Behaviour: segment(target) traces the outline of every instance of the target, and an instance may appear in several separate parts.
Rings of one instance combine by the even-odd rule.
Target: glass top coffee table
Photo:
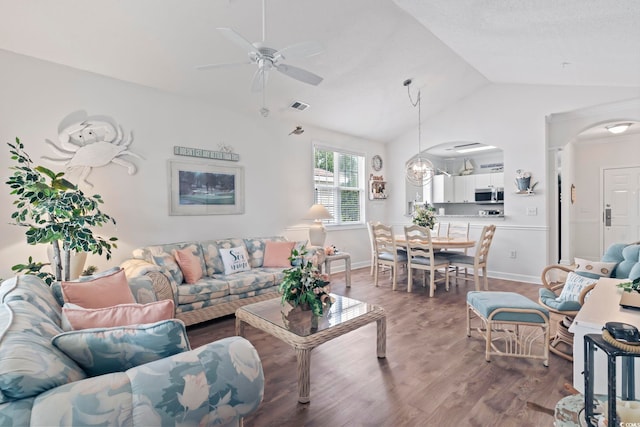
[[[381,307],[338,295],[330,294],[335,300],[328,311],[319,317],[313,316],[311,312],[290,311],[290,306],[282,306],[280,297],[243,306],[236,310],[236,334],[240,336],[244,335],[244,325],[248,324],[269,334],[292,346],[296,350],[297,362],[298,388],[299,393],[298,402],[307,404],[310,400],[310,362],[311,350],[323,343],[352,331],[374,321],[377,321],[377,358],[385,358],[386,352],[386,311]]]

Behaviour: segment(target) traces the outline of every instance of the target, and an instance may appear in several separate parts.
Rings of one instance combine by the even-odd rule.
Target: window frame
[[[364,225],[366,216],[365,208],[366,204],[366,155],[360,152],[356,152],[320,143],[313,143],[311,155],[312,167],[313,204],[318,203],[318,189],[330,189],[333,195],[336,205],[333,212],[330,207],[326,206],[335,218],[321,221],[328,227],[338,227],[345,228]],[[333,182],[338,184],[328,185],[319,185],[316,181],[315,165],[316,151],[325,151],[334,153],[334,164],[339,163],[339,156],[344,155],[357,157],[358,162],[357,171],[358,187],[352,187],[340,186],[339,177],[339,169],[334,168],[333,175],[334,177]],[[358,205],[360,214],[358,221],[343,222],[338,214],[341,209],[341,204],[340,192],[345,190],[358,192]]]

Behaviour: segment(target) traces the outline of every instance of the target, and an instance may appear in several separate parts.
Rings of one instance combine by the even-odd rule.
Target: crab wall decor
[[[83,183],[90,187],[94,187],[87,179],[93,168],[103,166],[114,163],[127,168],[129,175],[135,174],[137,169],[134,163],[122,157],[127,155],[143,159],[139,155],[132,152],[128,149],[133,141],[133,133],[129,133],[128,137],[124,135],[122,127],[116,124],[114,120],[108,117],[100,116],[87,117],[85,112],[77,112],[69,115],[61,122],[58,131],[58,143],[46,139],[45,141],[60,158],[41,157],[43,160],[64,165],[67,170],[80,170],[79,183]]]

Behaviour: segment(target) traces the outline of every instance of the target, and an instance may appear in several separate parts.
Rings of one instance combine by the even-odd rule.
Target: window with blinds
[[[365,190],[364,169],[365,161],[364,156],[321,147],[314,146],[314,172],[315,202],[323,205],[331,212],[333,219],[323,221],[328,224],[344,225],[363,222],[364,214],[363,210]]]

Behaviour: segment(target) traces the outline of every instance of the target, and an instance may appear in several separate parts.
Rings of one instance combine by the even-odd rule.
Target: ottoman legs
[[[475,328],[485,339],[485,361],[490,362],[492,356],[505,356],[519,358],[541,359],[544,366],[548,367],[549,357],[549,348],[548,344],[550,339],[549,318],[544,313],[535,308],[522,308],[514,307],[492,308],[488,314],[484,314],[468,300],[467,305],[467,336],[471,336],[471,320],[477,318],[481,322],[481,326]]]

